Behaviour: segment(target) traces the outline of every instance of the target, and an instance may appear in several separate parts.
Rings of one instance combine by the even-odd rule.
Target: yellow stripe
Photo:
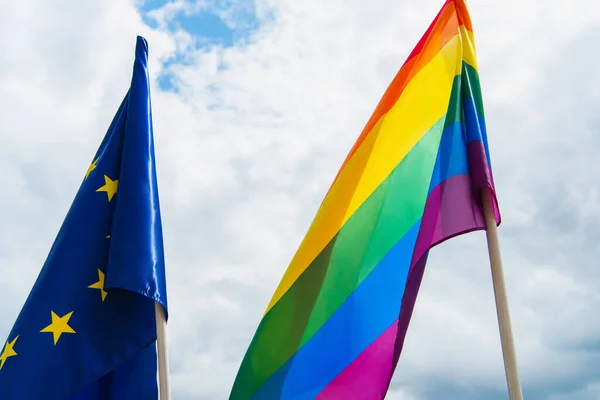
[[[277,302],[359,207],[391,172],[436,121],[443,117],[446,113],[454,77],[461,72],[461,38],[458,33],[440,51],[408,84],[396,104],[381,118],[339,175],[338,179],[323,202],[301,245],[291,262],[271,300],[266,312]]]
[[[468,64],[477,70],[478,70],[478,64],[477,60],[474,36],[473,32],[469,31],[464,25],[460,25],[460,32],[462,43],[462,59]]]

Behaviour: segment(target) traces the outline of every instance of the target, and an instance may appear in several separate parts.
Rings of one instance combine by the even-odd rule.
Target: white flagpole
[[[509,395],[509,400],[523,400],[522,392],[518,370],[511,323],[503,270],[500,251],[498,233],[494,211],[492,194],[489,189],[482,189],[482,195],[484,212],[486,224],[486,232],[495,298],[501,342],[506,377]]]
[[[155,302],[155,314],[156,322],[157,342],[158,364],[159,392],[159,400],[171,400],[170,387],[169,371],[168,356],[166,340],[166,318],[164,309],[159,303]]]

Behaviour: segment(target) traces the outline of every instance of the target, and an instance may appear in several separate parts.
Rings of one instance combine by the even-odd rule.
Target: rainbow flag
[[[230,395],[231,400],[312,399],[371,400],[385,397],[402,348],[430,248],[454,236],[486,228],[481,203],[481,190],[491,190],[497,225],[500,219],[491,170],[472,26],[464,0],[448,0],[394,79],[343,164],[321,205],[314,220],[276,290],[242,362]]]

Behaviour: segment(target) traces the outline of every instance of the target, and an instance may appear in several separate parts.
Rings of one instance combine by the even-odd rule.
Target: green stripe
[[[386,254],[422,216],[441,137],[444,127],[460,119],[460,112],[453,112],[453,116],[444,117],[435,124],[413,148],[390,174],[349,219],[332,240],[264,317],[243,360],[232,391],[230,399],[250,399],[269,377],[296,353],[298,349],[312,337],[366,277]],[[459,109],[457,102],[460,92],[460,74],[454,81],[449,109],[455,110]]]
[[[474,67],[467,63],[463,61],[463,67],[462,72],[463,76],[463,80],[466,79],[468,84],[463,85],[463,99],[474,98],[477,113],[479,116],[484,117],[484,109],[481,90],[480,84],[480,80],[478,72]]]

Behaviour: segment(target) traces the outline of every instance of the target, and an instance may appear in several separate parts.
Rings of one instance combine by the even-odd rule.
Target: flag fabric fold
[[[155,309],[154,301],[167,308],[166,283],[161,220],[155,162],[148,70],[148,47],[145,39],[138,36],[131,85],[84,177],[80,187],[37,279],[11,331],[0,356],[0,386],[2,399],[91,400],[158,399]]]
[[[384,399],[402,349],[429,252],[432,247],[454,236],[486,228],[481,203],[481,190],[492,190],[497,225],[500,219],[491,167],[472,25],[464,0],[447,0],[392,82],[337,174],[310,227],[274,294],[243,359],[230,394],[230,400],[311,399]]]

